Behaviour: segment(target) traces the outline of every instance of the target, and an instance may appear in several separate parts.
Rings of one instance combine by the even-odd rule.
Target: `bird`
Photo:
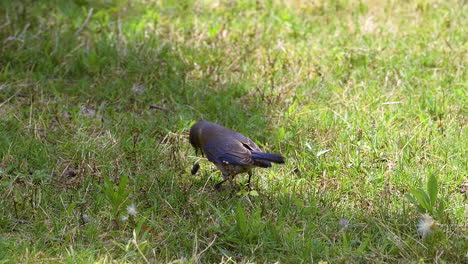
[[[248,174],[248,179],[247,186],[250,192],[250,182],[252,175],[252,169],[256,167],[268,168],[272,166],[271,162],[281,164],[286,161],[282,155],[264,152],[250,139],[242,134],[224,127],[215,123],[202,120],[194,124],[190,129],[189,138],[190,143],[198,154],[199,150],[209,161],[215,164],[217,168],[221,171],[223,180],[215,185],[215,189],[219,189],[223,183],[234,178],[237,174],[244,173]],[[197,161],[191,170],[192,175],[196,174],[200,166]]]

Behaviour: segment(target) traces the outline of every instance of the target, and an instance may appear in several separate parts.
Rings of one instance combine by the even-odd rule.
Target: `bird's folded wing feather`
[[[238,141],[233,144],[206,144],[204,147],[204,151],[207,159],[213,162],[220,164],[227,163],[235,165],[251,165],[253,162],[251,158],[251,151]]]

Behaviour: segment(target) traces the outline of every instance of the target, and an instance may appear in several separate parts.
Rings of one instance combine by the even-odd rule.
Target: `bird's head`
[[[202,150],[202,140],[201,136],[202,132],[202,121],[198,122],[191,127],[189,137],[190,144],[194,147],[197,153],[198,153],[199,150]]]

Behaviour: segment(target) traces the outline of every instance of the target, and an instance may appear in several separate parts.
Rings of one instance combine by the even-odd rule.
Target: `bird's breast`
[[[216,164],[219,170],[220,169],[223,174],[227,175],[234,176],[238,174],[248,172],[252,167],[253,166],[245,165],[237,165],[225,163],[221,164]]]

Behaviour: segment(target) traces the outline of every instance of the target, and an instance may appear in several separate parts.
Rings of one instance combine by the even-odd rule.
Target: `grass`
[[[155,1],[0,1],[0,198],[0,263],[124,263],[128,262],[149,263],[320,263],[460,263],[468,261],[467,225],[468,123],[467,68],[467,5],[462,1],[364,1],[345,0],[323,1]],[[200,119],[213,121],[248,135],[264,149],[287,156],[287,164],[256,170],[252,184],[259,195],[250,197],[229,188],[216,192],[213,187],[222,177],[204,158],[198,176],[190,176],[190,168],[197,158],[187,139],[189,125]],[[429,212],[437,224],[425,238],[417,232],[417,222]],[[416,202],[424,203],[424,192],[428,196],[427,208]],[[126,208],[133,205],[137,211],[129,215]]]

